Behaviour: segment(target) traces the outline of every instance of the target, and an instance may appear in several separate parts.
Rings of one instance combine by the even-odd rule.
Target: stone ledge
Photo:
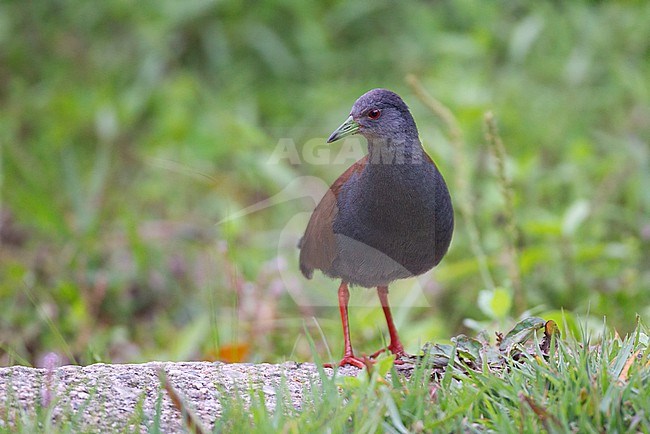
[[[84,431],[100,432],[133,431],[135,423],[144,422],[143,433],[156,415],[156,406],[161,392],[163,397],[160,420],[162,432],[182,432],[181,416],[161,386],[158,371],[161,367],[166,373],[170,383],[199,418],[206,428],[210,429],[221,413],[219,398],[221,391],[228,393],[238,390],[245,392],[251,388],[263,390],[268,408],[274,409],[276,389],[284,375],[293,404],[298,407],[302,401],[302,394],[312,383],[318,381],[318,372],[314,363],[252,364],[229,364],[218,362],[151,362],[142,364],[97,364],[86,366],[66,366],[50,370],[16,366],[0,369],[0,429],[7,428],[22,414],[33,413],[35,409],[51,402],[51,414],[54,421],[75,419],[75,428]],[[356,375],[361,370],[347,366],[339,369],[340,375]],[[142,408],[143,417],[136,417],[138,405]],[[242,399],[247,399],[247,393],[242,393]]]

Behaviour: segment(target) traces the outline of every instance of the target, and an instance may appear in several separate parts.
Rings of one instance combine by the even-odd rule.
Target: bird
[[[328,137],[327,144],[358,133],[367,140],[367,154],[351,166],[332,184],[314,210],[298,245],[300,270],[306,278],[311,279],[315,270],[320,270],[324,275],[340,280],[338,299],[344,338],[344,354],[338,366],[352,365],[362,369],[365,365],[364,359],[355,355],[351,344],[348,318],[349,286],[376,288],[387,324],[390,340],[388,347],[371,354],[371,360],[386,349],[394,354],[397,361],[407,356],[394,323],[388,300],[388,287],[394,281],[421,275],[436,266],[447,252],[451,242],[454,225],[454,213],[451,198],[444,178],[421,144],[416,124],[407,106],[399,95],[389,90],[379,88],[368,91],[356,100],[347,119]]]

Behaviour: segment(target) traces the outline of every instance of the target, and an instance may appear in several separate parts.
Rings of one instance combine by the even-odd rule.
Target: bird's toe
[[[338,364],[326,363],[323,366],[327,368],[332,368],[336,365],[342,367],[347,365],[351,365],[356,367],[362,369],[366,366],[366,361],[371,364],[370,360],[364,360],[365,358],[360,358],[353,355],[345,355]]]

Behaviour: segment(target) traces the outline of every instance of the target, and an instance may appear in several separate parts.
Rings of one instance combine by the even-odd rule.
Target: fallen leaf
[[[525,343],[535,331],[543,327],[546,323],[543,319],[536,317],[530,317],[521,321],[503,338],[499,344],[499,350],[507,354],[509,354],[514,346]]]
[[[625,364],[621,372],[618,377],[618,381],[623,383],[627,381],[628,380],[628,376],[629,370],[632,365],[637,358],[640,353],[640,350],[638,350],[631,355],[630,355]]]
[[[216,354],[213,352],[212,354],[208,353],[208,360],[215,360],[230,363],[238,363],[245,362],[249,356],[250,346],[246,343],[235,343],[231,344],[227,344],[220,347],[216,352]]]

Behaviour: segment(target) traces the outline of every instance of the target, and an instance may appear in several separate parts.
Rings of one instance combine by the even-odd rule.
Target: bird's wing
[[[300,268],[305,277],[311,278],[315,269],[319,269],[327,273],[331,268],[337,254],[337,246],[333,228],[334,221],[338,212],[337,198],[341,188],[350,178],[354,173],[361,173],[368,161],[368,156],[365,156],[350,167],[333,183],[315,209],[308,224],[304,235],[299,244],[300,250]]]

